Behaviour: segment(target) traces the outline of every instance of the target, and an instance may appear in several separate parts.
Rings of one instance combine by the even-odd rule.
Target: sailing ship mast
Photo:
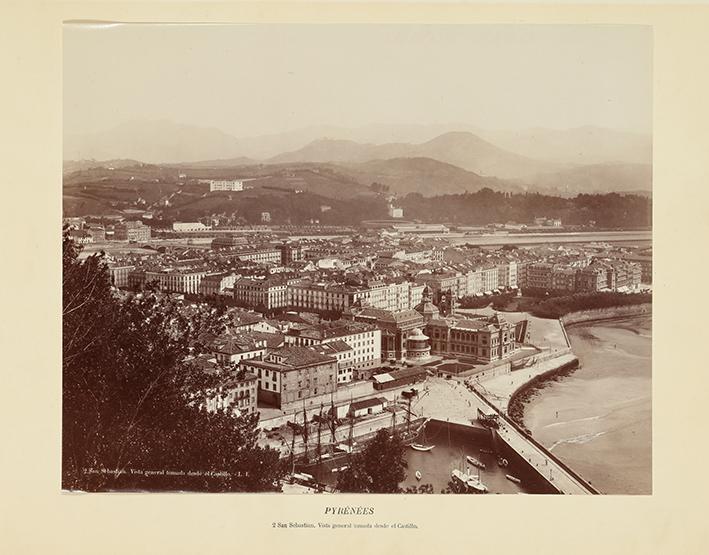
[[[348,450],[351,457],[352,451],[353,438],[354,418],[354,414],[351,409],[352,401],[352,395],[350,392],[350,412],[351,410],[349,421]]]
[[[402,392],[402,396],[404,396],[407,400],[407,408],[406,425],[407,423],[406,432],[406,437],[410,437],[411,427],[411,410],[412,398],[417,394],[415,389],[410,390],[412,391],[406,391]]]
[[[307,415],[305,407],[305,403],[303,400],[303,429],[302,434],[304,445],[304,459],[307,464],[308,461],[308,428]]]
[[[331,432],[331,441],[333,445],[336,444],[337,415],[336,408],[335,410],[333,396],[331,392],[331,402],[330,415],[328,419],[328,426]]]
[[[407,438],[410,434],[411,414],[411,396],[408,396],[407,401],[407,423],[406,434]]]
[[[321,434],[322,418],[323,404],[321,403],[320,411],[318,416],[317,441],[317,460],[319,464],[321,461]]]
[[[294,413],[293,424],[292,429],[291,427],[292,437],[290,451],[290,464],[292,473],[295,473],[295,463],[294,450],[296,431],[296,413]]]

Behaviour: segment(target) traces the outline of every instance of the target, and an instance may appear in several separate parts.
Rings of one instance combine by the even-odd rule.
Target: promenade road
[[[503,420],[498,431],[498,436],[502,439],[553,485],[560,492],[566,494],[588,494],[593,493],[584,483],[551,458],[546,450],[537,446],[523,434]],[[577,359],[573,354],[569,353],[557,357],[511,373],[478,381],[473,378],[469,381],[479,393],[470,393],[481,401],[480,394],[505,415],[511,398],[517,390],[531,379],[573,361]]]

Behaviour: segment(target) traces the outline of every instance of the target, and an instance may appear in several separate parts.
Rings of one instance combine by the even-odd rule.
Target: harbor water
[[[482,482],[488,489],[490,493],[501,493],[510,494],[535,492],[536,489],[529,480],[529,471],[510,456],[508,460],[509,466],[503,468],[498,466],[496,456],[480,451],[480,449],[489,450],[493,447],[489,439],[474,433],[449,426],[443,422],[431,421],[426,428],[426,442],[436,447],[427,453],[407,448],[406,460],[408,464],[407,477],[401,485],[403,488],[425,484],[431,484],[435,494],[445,490],[451,478],[451,473],[455,468],[470,474],[479,475]],[[466,456],[471,456],[486,465],[484,469],[478,469],[466,461]],[[506,478],[506,473],[523,480],[519,485]],[[414,475],[417,470],[421,472],[422,478],[419,482]],[[509,457],[504,452],[502,456]]]
[[[524,412],[525,423],[535,438],[603,493],[612,494],[650,494],[652,490],[651,339],[651,315],[620,320],[575,325],[567,328],[573,351],[580,360],[580,367],[572,374],[557,381],[550,381],[527,402]]]
[[[538,477],[521,462],[505,451],[501,453],[507,458],[509,466],[503,468],[498,465],[496,456],[479,450],[491,450],[495,446],[491,443],[489,431],[483,430],[462,429],[443,422],[431,421],[426,425],[425,442],[436,446],[429,452],[416,451],[407,445],[405,455],[408,466],[405,479],[400,485],[404,488],[429,484],[433,487],[433,493],[439,494],[447,488],[453,470],[457,469],[476,476],[479,474],[481,480],[491,493],[515,494],[520,493],[541,493]],[[313,475],[318,482],[333,486],[337,484],[337,469],[347,465],[347,455],[339,457],[336,461],[327,461],[316,467],[311,466],[305,471]],[[474,467],[465,459],[469,455],[486,465],[484,470]],[[507,474],[520,478],[521,484],[514,483],[506,478]],[[421,481],[417,480],[415,474],[418,470],[421,474]],[[504,450],[505,445],[498,441],[498,447]]]

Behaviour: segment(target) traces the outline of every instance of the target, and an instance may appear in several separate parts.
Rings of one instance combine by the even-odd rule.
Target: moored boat
[[[474,476],[463,472],[457,469],[452,469],[451,475],[455,480],[465,487],[466,491],[470,493],[487,493],[488,489],[482,482],[479,477]]]
[[[507,467],[509,463],[508,463],[507,459],[503,458],[504,457],[499,457],[498,460],[498,465],[501,467]]]
[[[486,468],[485,464],[480,461],[477,459],[471,456],[467,456],[466,458],[469,463],[479,468],[484,469]]]
[[[506,478],[514,483],[519,484],[521,483],[521,479],[518,478],[509,474],[506,474]]]
[[[452,478],[464,484],[466,484],[467,480],[467,476],[463,472],[458,469],[452,469],[451,474]]]
[[[430,451],[436,446],[432,444],[427,444],[426,439],[425,427],[430,419],[427,419],[422,426],[420,431],[421,433],[421,442],[417,441],[411,444],[411,448],[415,450],[425,452]]]
[[[488,493],[488,488],[482,483],[481,479],[477,476],[469,476],[467,483],[468,487],[472,489],[475,493]]]
[[[422,475],[420,471],[417,470],[415,473],[415,475],[416,479],[420,481],[422,479]]]

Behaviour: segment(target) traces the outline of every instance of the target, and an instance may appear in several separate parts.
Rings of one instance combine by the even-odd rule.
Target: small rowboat
[[[485,469],[485,464],[475,458],[471,456],[467,456],[466,458],[468,462],[474,466],[479,467],[477,468]]]
[[[420,471],[417,470],[415,473],[415,475],[416,479],[420,481],[422,479],[422,475]]]
[[[488,454],[493,455],[494,453],[494,451],[490,449],[485,448],[481,448],[480,447],[479,452],[483,454]]]
[[[518,478],[509,474],[506,474],[506,478],[514,483],[519,484],[521,483],[521,479]]]
[[[498,459],[498,465],[501,467],[506,467],[508,466],[508,462],[506,458],[501,457],[499,458]]]
[[[416,443],[412,444],[411,443],[411,448],[418,451],[423,451],[425,452],[430,451],[436,446],[434,445],[423,445]]]

